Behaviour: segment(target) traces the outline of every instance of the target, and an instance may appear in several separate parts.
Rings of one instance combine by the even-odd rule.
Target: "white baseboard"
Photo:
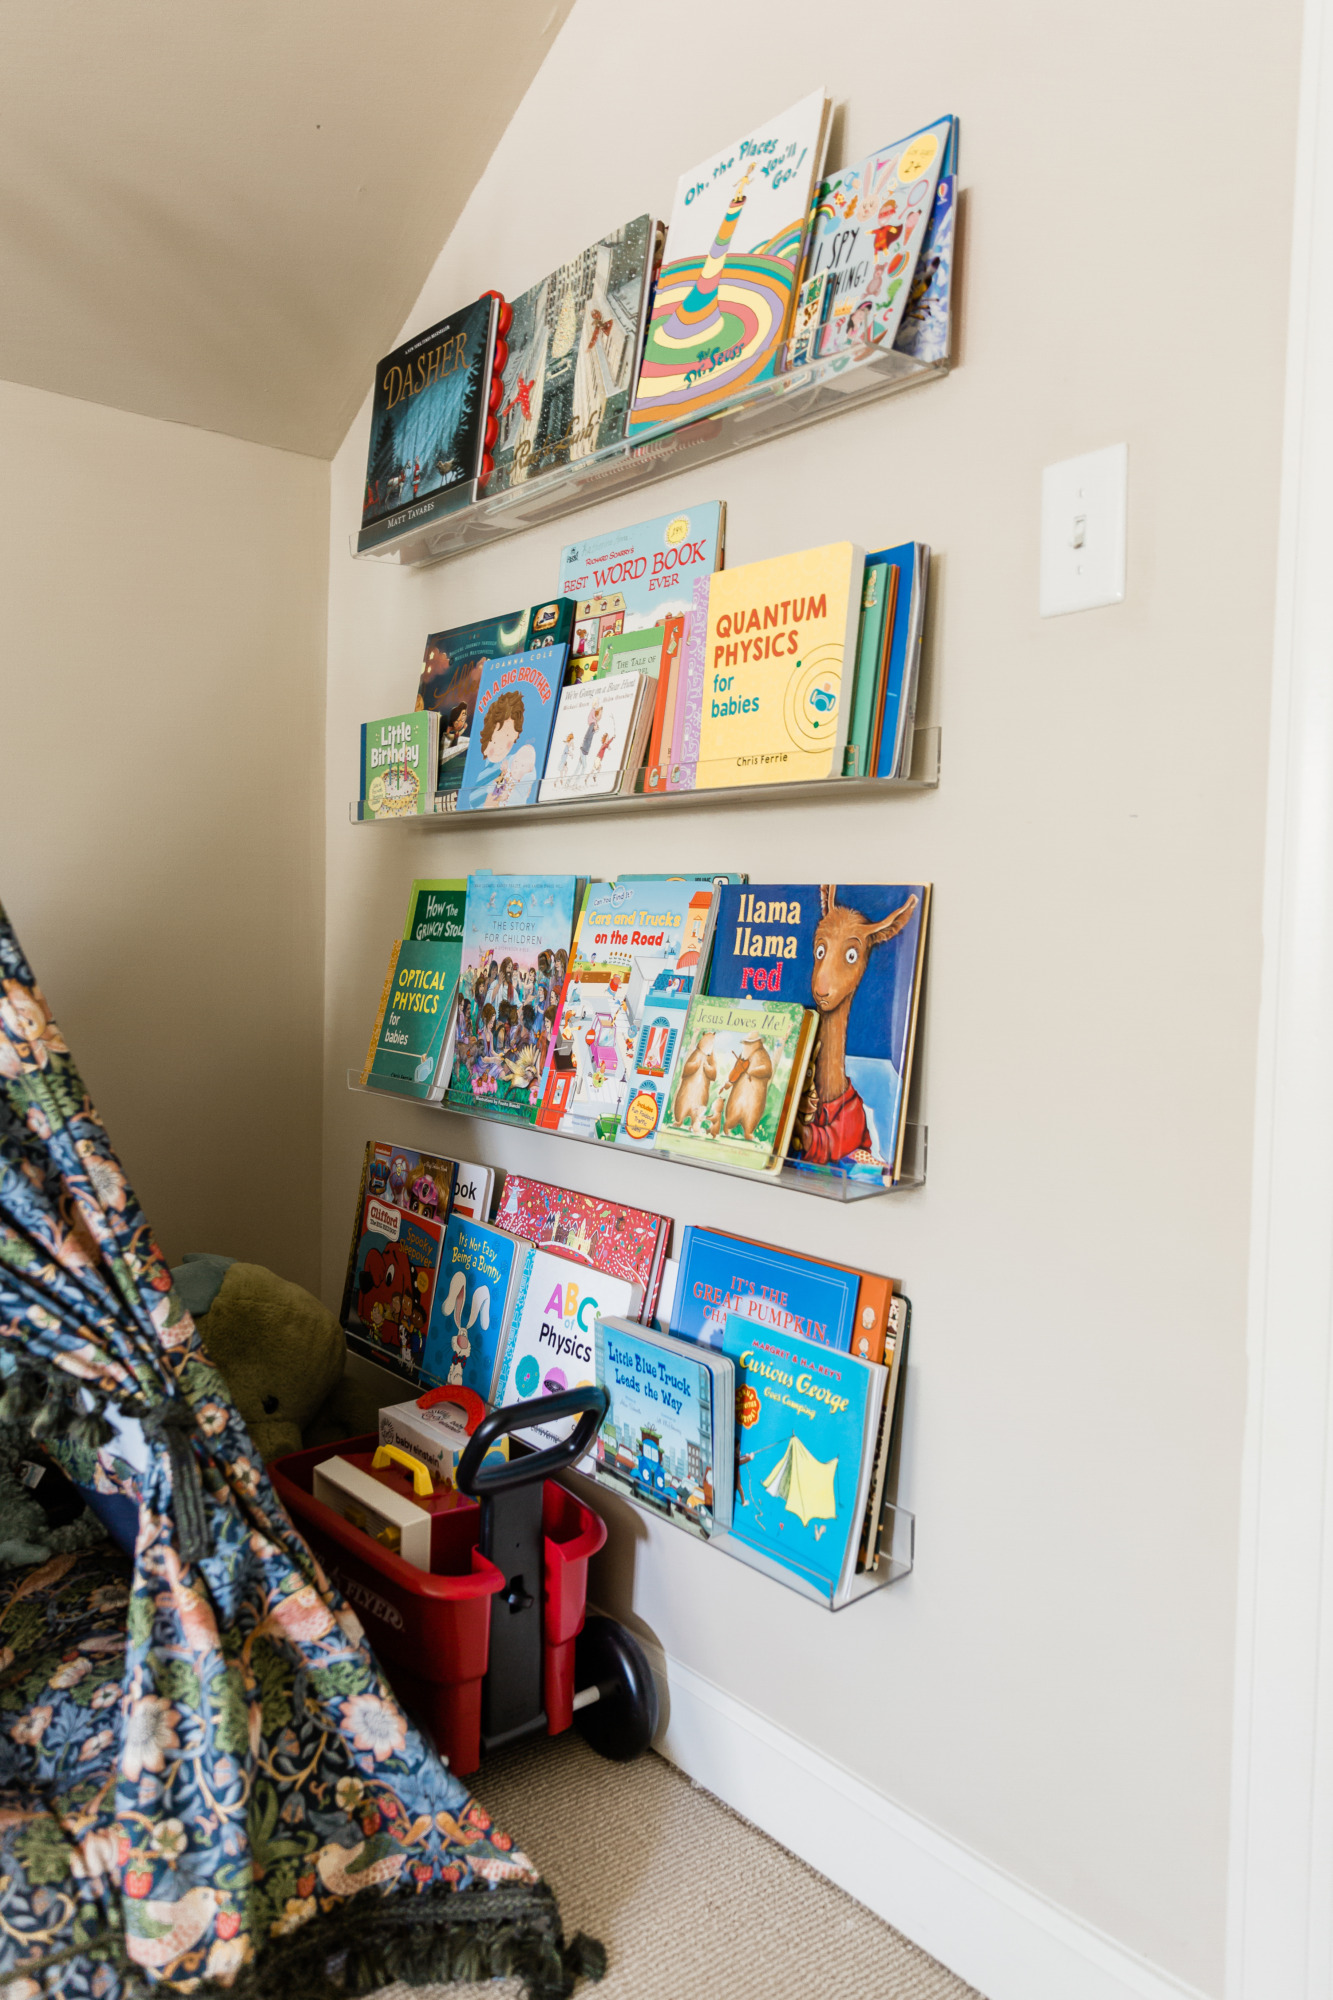
[[[689,1776],[992,2000],[1205,2000],[1199,1992],[1150,1964],[924,1823],[703,1677],[647,1645],[652,1665],[668,1689],[657,1749]]]

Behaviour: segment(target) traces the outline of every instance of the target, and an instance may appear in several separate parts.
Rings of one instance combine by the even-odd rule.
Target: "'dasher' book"
[[[772,375],[781,361],[802,254],[812,190],[822,171],[828,131],[829,101],[821,89],[681,176],[677,187],[629,425],[630,435],[655,425],[705,416],[736,393]]]
[[[384,358],[376,371],[359,552],[373,548],[410,527],[418,527],[475,499],[486,478],[485,444],[493,362],[497,353],[498,298],[487,294],[424,331]]]
[[[809,1055],[815,1020],[806,1008],[781,1001],[717,999],[697,994],[690,1002],[655,1144],[657,1149],[675,1156],[761,1173],[775,1173],[782,1167]]]
[[[719,893],[709,978],[710,994],[738,999],[758,995],[816,1009],[819,1019],[817,1048],[811,1066],[817,1102],[813,1116],[802,1126],[797,1166],[891,1184],[901,1175],[906,1101],[910,1079],[930,898],[930,885],[773,884],[724,887]]]
[[[830,274],[818,351],[823,357],[841,351],[892,347],[907,306],[919,258],[934,212],[936,189],[952,137],[953,120],[949,116],[823,180],[815,196],[805,268],[808,278]]]
[[[728,1357],[623,1320],[599,1317],[596,1324],[595,1376],[608,1395],[608,1407],[597,1439],[595,1477],[668,1521],[704,1539],[729,1526],[732,1514],[735,1409],[733,1364]]]
[[[430,813],[434,807],[439,717],[415,712],[364,723],[360,729],[359,812],[361,819],[399,817]]]
[[[702,789],[820,779],[842,775],[863,594],[865,551],[844,542],[749,564],[717,574],[710,583],[695,785]]]
[[[445,1231],[456,1179],[456,1162],[388,1143],[370,1141],[365,1149],[340,1313],[350,1346],[413,1383],[417,1378],[437,1281]]]
[[[502,876],[482,873],[468,878],[454,1067],[446,1100],[464,1111],[478,1106],[489,1114],[528,1124],[535,1121],[549,1042],[549,1014],[563,984],[573,923],[576,880],[573,876]]]
[[[694,579],[708,576],[722,566],[726,503],[712,502],[681,510],[565,546],[560,557],[559,597],[574,601],[574,616],[569,679],[590,679],[596,674],[604,641],[610,636],[649,630],[692,611]]]
[[[504,395],[499,411],[494,475],[488,491],[499,491],[586,456],[623,438],[630,397],[634,387],[656,261],[660,253],[660,225],[644,213],[607,235],[514,300]]]
[[[780,1334],[733,1315],[726,1323],[722,1347],[736,1365],[736,1487],[729,1546],[740,1543],[766,1572],[796,1582],[835,1610],[846,1601],[853,1581],[876,1465],[876,1443],[889,1371],[790,1334]]]
[[[483,668],[492,661],[569,640],[573,622],[572,610],[554,599],[525,611],[484,619],[431,634],[427,639],[416,707],[439,714],[440,723],[436,810],[455,810],[472,730]]]

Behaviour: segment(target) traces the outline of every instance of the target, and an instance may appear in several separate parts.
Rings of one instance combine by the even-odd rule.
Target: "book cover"
[[[364,723],[360,731],[359,796],[364,817],[397,817],[428,813],[433,809],[438,721],[436,717],[415,712]]]
[[[359,551],[374,547],[411,525],[419,525],[475,498],[482,469],[498,304],[489,294],[440,321],[382,359],[376,371]]]
[[[450,628],[427,637],[416,707],[439,714],[440,722],[436,809],[456,806],[475,714],[483,666],[492,661],[569,640],[573,625],[572,610],[557,599],[527,609]]]
[[[951,304],[957,174],[958,120],[954,118],[948,147],[937,188],[931,219],[895,344],[897,349],[924,363],[946,359],[950,350]]]
[[[674,615],[664,621],[652,726],[645,756],[645,790],[653,791],[665,789],[665,771],[670,758],[670,729],[685,622],[682,615]]]
[[[472,1389],[488,1405],[493,1398],[497,1365],[512,1302],[532,1248],[504,1230],[452,1214],[445,1233],[440,1269],[420,1369],[421,1380],[433,1385],[456,1384]]]
[[[458,985],[461,956],[460,940],[419,942],[398,941],[388,997],[365,1079],[372,1088],[386,1089],[425,1100],[442,1094],[441,1066],[444,1059]]]
[[[866,776],[870,769],[869,742],[876,711],[887,636],[892,630],[893,606],[896,600],[898,569],[884,558],[867,558],[863,591],[861,624],[847,744],[844,753],[844,775]]]
[[[830,273],[826,268],[817,275],[804,278],[798,290],[788,345],[787,366],[793,368],[804,365],[815,357],[827,299]]]
[[[535,801],[546,761],[565,668],[566,648],[553,646],[532,649],[483,665],[479,683],[473,728],[466,752],[460,786],[460,808],[470,810],[516,807]]]
[[[437,1156],[372,1140],[366,1146],[340,1314],[350,1344],[361,1353],[412,1381],[417,1381],[434,1296],[455,1175],[455,1163]]]
[[[690,1345],[633,1325],[599,1318],[595,1330],[595,1380],[608,1391],[608,1409],[597,1438],[595,1478],[705,1540],[730,1524],[732,1510],[734,1407],[734,1368],[727,1357],[692,1351]]]
[[[865,551],[845,541],[720,572],[710,584],[695,785],[702,789],[820,779],[841,774],[851,704],[844,700],[844,670],[851,695],[865,560]]]
[[[829,177],[817,188],[804,273],[811,279],[828,272],[828,296],[819,344],[820,357],[855,348],[892,347],[905,311],[922,248],[933,213],[937,186],[952,133],[953,120],[947,117]]]
[[[457,1162],[451,1213],[472,1220],[485,1221],[489,1215],[494,1181],[494,1169],[473,1163]]]
[[[687,615],[692,607],[694,578],[711,574],[722,565],[725,503],[713,502],[674,512],[568,545],[561,551],[558,594],[574,603],[574,624],[569,678],[592,678],[606,637],[652,629],[671,617]]]
[[[541,1182],[524,1174],[507,1174],[494,1218],[497,1224],[539,1247],[631,1285],[636,1298],[627,1315],[636,1319],[650,1315],[670,1222],[658,1214]]]
[[[871,1477],[887,1371],[793,1335],[777,1333],[736,1315],[727,1319],[722,1345],[736,1366],[736,1486],[730,1535],[815,1586],[833,1604],[840,1601],[853,1575]]]
[[[895,1280],[890,1277],[837,1263],[825,1258],[817,1260],[818,1271],[838,1271],[856,1285],[856,1297],[849,1351],[863,1360],[878,1362],[883,1358],[894,1298]],[[770,1247],[757,1240],[735,1236],[733,1240],[745,1242],[762,1253]],[[797,1324],[795,1328],[810,1337],[822,1339],[822,1335],[807,1326]],[[734,1232],[720,1232],[730,1236]]]
[[[466,899],[466,878],[422,879],[413,880],[403,934],[404,942],[456,942],[461,946]]]
[[[828,124],[828,99],[821,89],[680,177],[669,221],[662,266],[652,306],[628,434],[656,425],[704,416],[730,397],[773,374],[787,336],[813,186],[822,171]]]
[[[576,883],[574,876],[526,876],[474,874],[468,880],[454,1067],[446,1100],[464,1111],[475,1107],[528,1124],[535,1119],[549,1043],[550,1011],[563,984],[572,925]]]
[[[515,1300],[497,1378],[495,1406],[506,1407],[588,1384],[595,1381],[595,1329],[598,1316],[638,1318],[639,1290],[629,1282],[544,1249],[533,1250]],[[512,1434],[540,1449],[565,1439],[579,1420],[566,1418],[549,1427],[536,1423]],[[595,1460],[591,1451],[577,1467],[591,1472]]]
[[[547,772],[540,785],[540,802],[616,793],[633,748],[645,680],[643,673],[629,672],[566,686],[560,695]]]
[[[886,634],[886,648],[869,748],[870,764],[879,777],[900,776],[911,755],[911,727],[914,720],[930,550],[923,543],[909,543],[883,552],[883,558],[895,567],[897,578],[892,624]]]
[[[664,968],[658,972],[643,998],[619,1112],[616,1143],[640,1150],[652,1150],[665,1113],[670,1080],[687,1018],[693,984],[691,974]]]
[[[667,1093],[655,1146],[673,1155],[766,1173],[781,1167],[784,1120],[790,1093],[800,1089],[800,1055],[809,1049],[804,1006],[778,1001],[718,999],[696,994],[692,999]]]
[[[842,1267],[698,1226],[687,1226],[682,1233],[671,1321],[672,1333],[708,1346],[720,1346],[727,1317],[740,1316],[779,1333],[790,1333],[841,1352],[850,1351],[856,1327],[859,1288],[857,1274]]]
[[[902,1134],[929,904],[929,885],[780,884],[755,887],[729,885],[720,889],[709,979],[710,993],[735,1000],[757,993],[814,1008],[819,1016],[818,1044],[811,1066],[817,1104],[802,1137],[799,1165],[892,1183],[901,1169]]]
[[[586,456],[621,439],[636,375],[655,260],[657,224],[645,213],[607,235],[514,300],[504,396],[499,412],[494,475],[487,491],[499,491]]]
[[[634,672],[655,680],[660,668],[665,632],[665,627],[655,627],[649,633],[631,632],[610,635],[601,642],[595,679],[603,680]]]

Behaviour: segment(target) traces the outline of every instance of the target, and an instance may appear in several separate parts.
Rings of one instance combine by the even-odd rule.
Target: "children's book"
[[[629,1072],[622,1095],[615,1142],[639,1150],[652,1150],[665,1113],[669,1085],[689,1009],[693,980],[691,974],[664,968],[657,973],[641,1002],[638,1027],[630,1057]]]
[[[565,546],[560,557],[559,596],[574,601],[574,618],[569,679],[592,678],[596,671],[605,638],[649,630],[691,610],[694,578],[710,575],[722,565],[726,503],[713,502],[672,513]]]
[[[489,1216],[494,1183],[494,1169],[472,1163],[458,1162],[456,1169],[453,1201],[451,1213],[470,1220],[485,1221]]]
[[[735,1375],[731,1359],[626,1321],[599,1317],[595,1329],[595,1379],[608,1393],[608,1407],[597,1439],[595,1478],[704,1540],[730,1524],[734,1481]]]
[[[652,307],[629,429],[631,435],[650,426],[705,416],[735,394],[774,374],[787,338],[813,186],[822,172],[830,106],[821,89],[680,177],[669,221],[663,263]]]
[[[366,481],[358,552],[375,547],[409,526],[416,527],[475,499],[489,472],[485,444],[492,367],[496,352],[497,298],[488,294],[424,331],[384,358],[376,369]]]
[[[856,1300],[851,1326],[849,1351],[862,1359],[877,1362],[883,1358],[895,1293],[895,1282],[892,1278],[821,1259],[807,1260],[818,1273],[838,1272],[856,1285]],[[822,1342],[826,1336],[817,1325],[793,1322],[797,1330]],[[734,1237],[734,1241],[745,1242],[762,1254],[788,1255],[792,1253],[771,1253],[768,1246],[754,1239]],[[732,1310],[743,1311],[741,1307],[733,1305]]]
[[[781,1168],[808,1061],[814,1024],[804,1007],[782,1001],[718,1000],[697,993],[690,1002],[655,1142],[657,1151],[758,1173],[775,1173]]]
[[[574,876],[521,876],[478,873],[468,878],[455,1060],[447,1094],[448,1102],[461,1109],[482,1108],[489,1114],[532,1124],[540,1098],[550,1034],[549,1014],[563,983],[572,928],[576,885]]]
[[[666,790],[691,790],[695,788],[707,654],[707,632],[711,579],[705,577],[695,580],[690,611],[685,621],[676,696],[672,711]]]
[[[645,213],[605,236],[514,300],[503,400],[499,409],[494,476],[488,491],[523,483],[554,467],[574,462],[622,438],[636,375],[656,259],[660,254],[660,226]]]
[[[455,1163],[440,1157],[372,1140],[366,1145],[340,1314],[349,1342],[356,1350],[413,1382],[417,1379],[434,1297],[455,1175]]]
[[[435,1102],[443,1096],[451,1068],[453,1022],[461,957],[461,943],[454,941],[395,942],[387,981],[387,998],[380,1012],[362,1073],[363,1085]]]
[[[722,1345],[736,1365],[736,1486],[730,1540],[752,1551],[777,1574],[787,1573],[835,1609],[845,1601],[852,1584],[875,1464],[875,1449],[888,1372],[790,1333],[778,1333],[737,1315],[728,1316]]]
[[[695,785],[701,789],[819,779],[841,774],[847,737],[866,552],[846,541],[718,573],[710,584]]]
[[[540,786],[540,802],[616,793],[637,767],[636,753],[642,733],[645,689],[655,690],[655,684],[640,673],[632,672],[566,686],[560,696],[547,772]]]
[[[952,136],[953,120],[947,117],[823,180],[815,196],[805,268],[807,279],[828,272],[828,297],[819,344],[821,357],[851,349],[892,348],[905,311],[917,265],[934,210],[936,190]]]
[[[826,268],[817,275],[804,278],[798,291],[787,355],[787,367],[794,368],[806,364],[815,357],[827,298],[830,274]]]
[[[490,662],[569,640],[573,624],[572,609],[555,599],[526,610],[486,619],[431,634],[427,639],[416,707],[438,713],[440,734],[436,809],[455,809],[475,717],[483,668]]]
[[[892,1184],[901,1173],[904,1119],[911,1068],[930,896],[929,884],[727,886],[719,892],[709,980],[709,993],[734,1000],[756,994],[814,1008],[819,1016],[818,1048],[811,1067],[816,1107],[800,1136],[798,1166]]]
[[[848,1353],[856,1330],[859,1287],[857,1274],[842,1267],[690,1224],[682,1231],[678,1258],[679,1272],[671,1314],[671,1332],[704,1345],[720,1346],[727,1317],[736,1314],[779,1332],[797,1333],[818,1345]]]
[[[887,638],[891,632],[899,569],[882,557],[867,559],[862,600],[861,625],[847,745],[844,752],[844,775],[866,776],[870,769],[868,747],[876,711]]]
[[[460,785],[460,809],[471,810],[513,807],[535,802],[546,761],[566,660],[564,646],[529,650],[485,665],[481,674],[472,734],[468,743]]]
[[[515,1297],[520,1288],[533,1247],[505,1231],[454,1214],[446,1228],[441,1265],[420,1370],[421,1380],[433,1385],[457,1384],[471,1389],[488,1404],[493,1400],[497,1366]]]
[[[626,674],[637,673],[647,678],[656,679],[660,665],[664,634],[663,627],[655,627],[647,633],[632,632],[609,635],[601,644],[595,678],[605,680]]]
[[[879,1427],[870,1492],[860,1538],[856,1566],[858,1571],[877,1569],[880,1555],[879,1532],[883,1505],[888,1489],[890,1468],[901,1427],[902,1389],[905,1373],[911,1314],[911,1301],[900,1295],[892,1300],[883,1354],[874,1358],[885,1368],[887,1377]]]
[[[869,767],[882,777],[903,776],[910,767],[930,553],[926,544],[909,543],[883,552],[873,560],[886,560],[896,571],[895,599],[891,624],[886,631],[885,648],[868,751]]]
[[[439,718],[414,712],[362,724],[360,734],[360,818],[398,817],[425,814],[433,811]]]
[[[651,1317],[671,1227],[669,1218],[511,1173],[506,1176],[494,1221],[540,1248],[629,1284],[634,1289],[635,1301],[630,1317]]]
[[[418,879],[412,883],[403,935],[405,942],[457,942],[461,948],[466,898],[466,878]]]
[[[923,363],[946,359],[950,350],[951,301],[958,149],[958,119],[951,120],[951,134],[937,188],[931,218],[895,346]]]
[[[674,615],[664,621],[652,726],[645,756],[645,789],[651,792],[665,789],[666,773],[670,757],[670,726],[673,715],[680,656],[686,620],[684,616]]]
[[[495,1407],[506,1407],[595,1382],[595,1329],[598,1316],[638,1319],[642,1301],[639,1286],[546,1250],[536,1249],[528,1260],[525,1279],[514,1304],[496,1383]],[[512,1434],[541,1449],[569,1436],[578,1419],[567,1419],[548,1426],[537,1423]],[[596,1456],[591,1452],[578,1462],[578,1469],[593,1471]]]

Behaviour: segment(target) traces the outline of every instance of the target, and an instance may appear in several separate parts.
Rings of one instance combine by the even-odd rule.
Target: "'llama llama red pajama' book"
[[[793,1163],[817,1171],[872,1178],[891,1186],[901,1173],[904,1132],[930,901],[930,885],[755,884],[721,887],[707,991],[720,998],[788,1001],[817,1011],[818,1045],[810,1066],[818,1104]]]

